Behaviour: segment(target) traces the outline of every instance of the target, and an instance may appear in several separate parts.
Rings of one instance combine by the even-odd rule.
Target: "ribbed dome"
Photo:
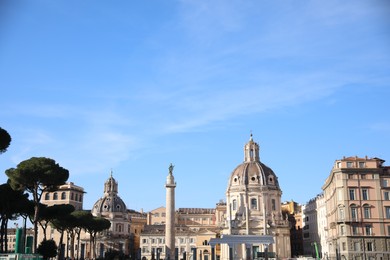
[[[97,201],[94,205],[92,209],[92,214],[97,215],[99,215],[112,212],[117,212],[126,213],[127,209],[125,204],[121,198],[117,195],[118,191],[118,185],[115,179],[112,176],[112,172],[111,175],[109,179],[105,182],[104,189],[104,196]]]
[[[236,167],[231,174],[228,184],[228,190],[239,190],[245,188],[259,188],[262,186],[266,186],[271,189],[280,189],[277,177],[271,168],[260,162],[259,151],[259,145],[253,141],[252,134],[249,141],[244,148],[244,162]]]
[[[269,167],[264,164],[260,162],[244,162],[235,168],[231,174],[229,181],[229,187],[240,186],[250,186],[252,187],[257,186],[274,186],[279,188],[279,184],[276,176],[273,171]]]

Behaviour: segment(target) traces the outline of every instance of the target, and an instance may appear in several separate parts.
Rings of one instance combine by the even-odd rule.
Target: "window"
[[[342,250],[345,251],[346,249],[346,242],[342,242]]]
[[[50,195],[51,194],[47,193],[45,195],[45,200],[50,200]]]
[[[360,247],[360,242],[354,242],[354,251],[360,251],[361,250]]]
[[[76,192],[75,197],[75,201],[78,201],[78,194]]]
[[[116,224],[115,230],[116,229],[115,231],[120,232],[122,232],[122,224]]]
[[[353,225],[352,228],[352,235],[358,235],[358,227],[355,225]]]
[[[359,175],[361,176],[361,179],[366,179],[366,175],[364,174]]]
[[[373,243],[371,242],[367,242],[367,251],[373,251]]]
[[[371,213],[370,206],[368,205],[364,205],[363,207],[364,211],[363,209],[364,213],[364,218],[367,219],[371,218]]]
[[[390,236],[390,224],[389,226],[388,224],[387,229],[388,236]]]
[[[58,199],[58,195],[56,191],[53,195],[53,200],[57,200]]]
[[[351,219],[354,221],[358,220],[357,219],[357,208],[353,206],[352,208],[351,206]]]
[[[366,188],[362,189],[362,200],[368,200],[369,199],[369,195],[368,190],[369,189]]]
[[[370,225],[366,225],[365,228],[366,235],[372,235],[372,226]]]
[[[67,193],[63,192],[61,194],[61,200],[65,200],[66,198],[66,194]]]
[[[359,168],[365,168],[365,162],[359,162]]]
[[[353,166],[353,162],[347,162],[347,168],[352,168]]]
[[[384,193],[384,200],[390,200],[389,193],[390,192],[386,191]]]
[[[257,199],[253,198],[251,200],[251,209],[255,209],[256,211],[257,207]]]
[[[272,210],[275,211],[276,209],[276,203],[275,199],[273,199],[271,200],[272,206]]]
[[[388,187],[388,180],[387,179],[383,179],[382,182],[383,187]]]
[[[341,168],[341,162],[337,162],[337,168]]]
[[[339,208],[339,218],[340,220],[344,220],[345,219],[344,208]]]
[[[237,210],[237,202],[235,198],[232,202],[232,208],[233,210]]]
[[[385,214],[387,219],[390,219],[390,207],[388,206],[386,206],[385,209]]]
[[[340,227],[340,233],[341,235],[345,235],[345,228],[342,224]]]
[[[80,194],[79,198],[79,202],[82,202],[82,194]]]
[[[71,196],[71,200],[75,199],[74,198],[74,195],[72,191]]]
[[[350,200],[355,200],[355,189],[350,189],[349,192],[349,196]]]
[[[147,239],[142,239],[142,243],[146,244],[147,243]]]

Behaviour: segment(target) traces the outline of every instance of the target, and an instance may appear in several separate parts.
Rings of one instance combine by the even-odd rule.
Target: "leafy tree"
[[[34,204],[34,215],[33,219],[34,229],[34,252],[36,252],[37,246],[37,238],[39,214],[39,205],[43,191],[53,191],[60,185],[65,183],[69,176],[69,171],[61,166],[52,159],[43,157],[33,157],[29,159],[17,164],[17,168],[11,168],[5,171],[7,176],[8,176],[11,187],[16,190],[24,190],[30,193],[32,196]]]
[[[1,154],[7,151],[7,149],[9,146],[11,142],[11,137],[7,131],[0,127],[0,154]]]
[[[17,191],[13,190],[9,184],[5,182],[5,184],[0,185],[0,218],[1,222],[0,229],[0,252],[6,252],[7,248],[7,236],[8,220],[13,220],[18,218],[22,214],[28,212],[29,206],[30,205],[28,198],[28,194],[25,194],[21,191]]]
[[[102,217],[94,217],[87,223],[86,227],[86,231],[90,234],[90,252],[92,256],[93,259],[96,259],[95,243],[96,241],[96,234],[110,228],[111,224],[112,223],[108,220]]]
[[[51,221],[56,220],[54,219],[60,218],[69,214],[74,211],[75,207],[69,204],[58,204],[50,206],[48,206],[44,204],[40,204],[40,208],[39,213],[40,211],[38,222],[41,227],[43,231],[44,237],[44,239],[47,239],[47,235],[46,233],[47,227]]]
[[[70,254],[70,258],[73,259],[74,259],[74,247],[76,231],[79,225],[76,218],[72,213],[68,219],[68,221],[66,230],[67,234],[67,245],[71,246],[68,248],[71,250],[67,250],[66,258],[69,258],[69,252]]]
[[[43,260],[44,258],[45,260],[56,256],[57,252],[57,246],[54,240],[42,240],[42,241],[37,249],[37,253],[43,256]]]
[[[71,213],[74,216],[76,224],[74,227],[74,232],[76,236],[77,234],[77,248],[80,248],[80,235],[82,230],[87,230],[88,223],[92,220],[93,216],[90,211],[82,210],[78,210]],[[77,253],[76,259],[79,259],[79,256],[80,250],[78,250]],[[72,243],[72,248],[74,248],[74,246]]]
[[[63,243],[63,239],[64,231],[68,230],[71,225],[73,225],[74,221],[73,222],[73,217],[70,213],[74,211],[75,207],[69,204],[63,204],[61,205],[57,205],[57,210],[58,210],[56,218],[55,218],[50,221],[52,225],[60,234],[60,238],[58,248],[58,260],[63,255],[64,249],[62,245]]]

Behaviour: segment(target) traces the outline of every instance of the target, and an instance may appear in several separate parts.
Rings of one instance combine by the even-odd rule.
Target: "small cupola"
[[[253,140],[252,132],[250,136],[249,142],[245,144],[244,151],[244,162],[258,162],[260,161],[259,154],[259,145],[255,142]]]

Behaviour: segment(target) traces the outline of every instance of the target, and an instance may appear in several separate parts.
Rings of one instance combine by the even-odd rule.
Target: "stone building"
[[[131,234],[130,223],[130,218],[125,204],[118,194],[118,184],[111,174],[111,175],[104,184],[104,193],[102,197],[95,202],[91,211],[92,215],[99,217],[103,217],[111,222],[110,229],[105,231],[98,236],[97,242],[98,256],[103,257],[106,252],[111,251],[116,251],[128,255],[132,252],[133,238]]]
[[[343,159],[336,160],[331,171],[322,188],[324,193],[328,227],[327,234],[328,232],[327,242],[329,259],[379,259],[386,260],[390,259],[390,167],[383,166],[384,160],[377,158],[344,157]]]
[[[43,191],[42,196],[41,203],[50,206],[64,204],[69,204],[74,206],[75,210],[83,210],[83,203],[85,191],[82,187],[76,185],[72,182],[68,182],[62,185],[61,185],[54,191]],[[38,226],[38,234],[37,241],[39,245],[44,239],[46,236],[46,239],[51,239],[55,241],[58,246],[60,242],[60,233],[54,228],[49,224],[45,230],[40,226]],[[83,248],[82,252],[76,247],[71,249],[69,244],[70,244],[69,234],[65,231],[64,234],[64,238],[61,245],[65,250],[64,257],[68,257],[72,250],[77,256],[85,252],[85,244],[81,245],[80,249]]]
[[[42,195],[42,198],[41,203],[42,203],[49,206],[61,204],[69,204],[74,206],[76,211],[77,210],[82,210],[83,208],[83,199],[84,193],[85,193],[83,188],[74,184],[73,182],[69,182],[59,186],[57,190],[49,192],[50,191],[44,191]]]
[[[292,200],[290,201],[282,203],[282,212],[285,217],[286,215],[289,222],[290,231],[291,257],[296,257],[304,255],[303,248],[303,232],[302,205],[298,204]]]
[[[226,193],[227,213],[226,223],[222,230],[222,236],[230,235],[236,244],[232,246],[227,244],[221,244],[221,259],[243,259],[254,258],[268,253],[269,258],[288,258],[291,256],[290,241],[290,233],[288,221],[283,217],[281,207],[281,198],[282,192],[279,186],[278,178],[271,168],[270,168],[260,161],[260,149],[258,144],[254,141],[251,133],[250,140],[244,145],[244,162],[237,166],[232,172],[228,180],[228,185]],[[266,238],[265,241],[270,237],[273,243],[266,242],[248,245],[245,241],[245,236],[258,236]],[[240,236],[244,239],[242,241],[236,240],[234,236]]]
[[[176,250],[175,254],[178,259],[193,259],[193,258],[206,260],[211,258],[211,248],[209,244],[210,239],[218,236],[220,232],[219,223],[216,219],[221,219],[220,215],[226,210],[225,204],[221,202],[216,205],[216,208],[180,208],[175,211],[175,244]],[[161,259],[166,258],[165,239],[165,207],[160,207],[148,213],[148,223],[150,224],[145,226],[140,239],[141,259],[157,259],[157,255]],[[220,255],[219,250],[216,255]]]
[[[135,258],[137,256],[140,244],[140,235],[146,222],[146,214],[129,209],[120,197],[118,193],[118,182],[113,178],[112,171],[110,176],[104,184],[103,196],[95,202],[91,211],[92,215],[108,219],[111,223],[110,229],[103,232],[97,235],[96,240],[95,249],[97,257],[103,257],[107,252],[121,254]],[[47,205],[70,204],[74,206],[76,210],[83,210],[83,201],[84,189],[71,182],[60,186],[57,191],[48,192],[44,192],[42,196],[42,203]],[[68,257],[70,252],[74,250],[76,256],[83,258],[88,258],[92,255],[89,251],[90,245],[90,238],[88,233],[81,231],[80,236],[80,244],[79,249],[75,243],[73,250],[70,248],[71,244],[69,235],[65,230],[63,245],[65,249],[64,257]],[[60,239],[60,233],[49,225],[47,228],[47,239],[54,239],[58,245]],[[43,240],[43,230],[39,227],[38,236],[38,243]]]

